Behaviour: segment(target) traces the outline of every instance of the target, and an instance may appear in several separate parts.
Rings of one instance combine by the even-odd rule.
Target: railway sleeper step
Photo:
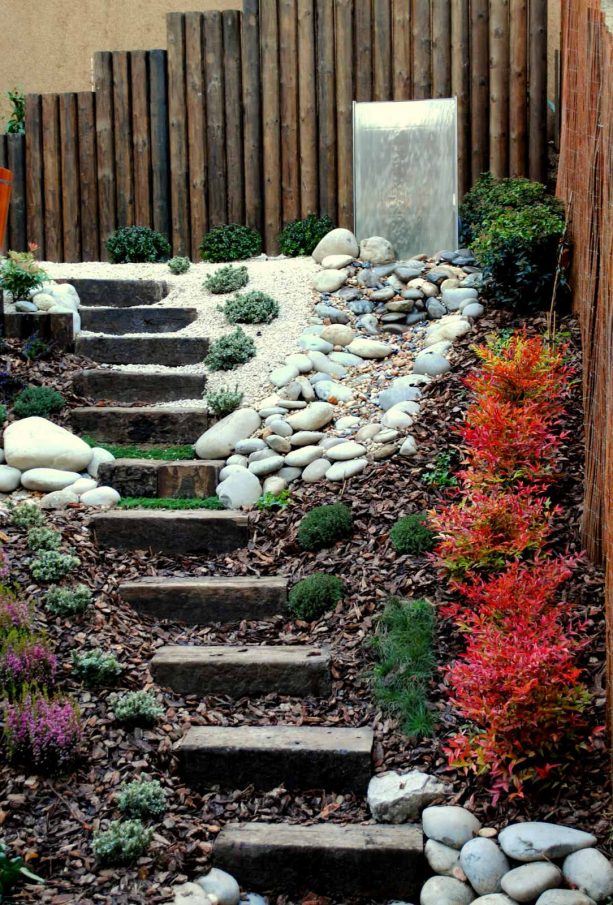
[[[209,427],[209,416],[205,407],[150,407],[92,406],[76,408],[70,412],[71,425],[78,434],[87,434],[99,442],[144,445],[157,445],[193,444]]]
[[[248,541],[248,515],[229,511],[189,510],[114,510],[94,514],[90,517],[89,524],[99,546],[108,548],[152,550],[156,552],[185,554],[205,552],[210,553],[230,552],[246,545]]]
[[[154,403],[171,402],[187,399],[198,399],[202,397],[206,384],[205,375],[182,372],[178,370],[174,372],[129,371],[107,368],[82,370],[75,375],[73,382],[74,391],[77,395],[96,401],[105,401],[119,403]]]
[[[119,335],[135,333],[171,333],[183,329],[192,323],[197,317],[197,309],[180,307],[154,307],[148,306],[124,308],[104,307],[82,307],[79,311],[82,329],[96,333],[114,334]]]
[[[98,474],[100,483],[115,488],[122,497],[171,498],[205,498],[214,496],[218,481],[219,473],[224,464],[222,460],[179,460],[173,461],[142,459],[120,459],[111,462],[100,464]]]
[[[195,336],[159,335],[143,336],[121,335],[87,335],[81,334],[76,337],[75,346],[76,353],[99,363],[114,364],[155,364],[167,367],[176,367],[202,363],[207,353],[209,342],[208,338]]]
[[[68,282],[74,286],[78,294],[82,306],[127,307],[149,305],[160,301],[169,294],[169,286],[165,281],[122,279],[90,278],[77,278],[72,277],[65,279],[58,278],[57,282]]]

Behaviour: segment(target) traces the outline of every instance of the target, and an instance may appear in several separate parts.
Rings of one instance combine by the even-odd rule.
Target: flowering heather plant
[[[0,686],[10,697],[14,697],[27,686],[47,687],[53,684],[57,670],[57,659],[47,646],[42,638],[29,638],[22,635],[16,630],[12,630],[0,646]]]
[[[8,589],[0,586],[0,639],[2,639],[10,633],[16,632],[23,636],[30,634],[32,615],[31,606],[27,603],[18,601],[13,593]]]
[[[8,555],[4,547],[0,547],[0,581],[8,577],[10,573],[10,563]]]
[[[21,762],[43,773],[50,773],[60,771],[69,765],[75,758],[82,735],[77,706],[66,698],[47,699],[41,695],[27,694],[22,701],[7,705],[5,709],[4,734],[10,760]]]

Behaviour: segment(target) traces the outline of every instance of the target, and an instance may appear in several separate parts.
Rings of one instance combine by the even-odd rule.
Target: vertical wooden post
[[[260,8],[261,59],[263,64],[261,70],[263,133],[264,212],[264,238],[265,250],[269,253],[275,253],[278,247],[277,242],[279,232],[281,228],[281,185],[280,181],[281,165],[280,134],[279,50],[277,7],[276,0],[261,0]]]
[[[448,98],[451,92],[451,5],[447,0],[432,0],[431,12],[432,28],[432,97],[437,98]]]
[[[371,0],[355,0],[354,10],[355,22],[355,63],[356,71],[355,100],[359,102],[367,102],[373,100],[373,77],[372,68],[373,64],[372,41],[372,19]],[[409,0],[401,0],[401,2],[409,2]]]
[[[349,39],[353,32],[352,0],[335,0],[335,31],[337,36],[335,65],[336,71],[336,117],[338,152],[338,225],[349,229],[353,229],[353,141],[352,114],[353,92],[353,42]],[[391,39],[389,30],[387,37]]]
[[[8,211],[0,215],[3,220],[6,216],[4,223],[0,223],[0,251],[4,252],[11,249],[10,225],[9,220]],[[9,169],[8,162],[7,133],[0,133],[0,168],[5,169]],[[5,332],[4,325],[4,310],[3,305],[0,305],[0,336],[3,336]]]
[[[337,150],[335,104],[334,29],[334,8],[330,0],[317,0],[317,60],[318,80],[317,84],[319,119],[319,154],[320,158],[319,185],[319,205],[321,214],[328,214],[335,222],[337,218]]]
[[[191,238],[190,234],[187,141],[185,114],[186,95],[185,90],[185,50],[184,17],[181,13],[168,13],[167,21],[168,109],[170,161],[171,224],[171,241],[173,254],[180,255],[190,254]]]
[[[376,12],[372,21],[373,35],[373,101],[386,101],[392,99],[392,26],[390,0],[376,0],[375,7]]]
[[[73,92],[59,95],[60,139],[62,152],[61,157],[61,182],[64,261],[69,262],[77,262],[81,260],[80,218],[81,214],[80,191],[78,173],[78,133],[76,96]]]
[[[300,160],[300,181],[301,217],[305,218],[308,214],[317,212],[318,206],[317,107],[316,103],[315,38],[315,21],[314,0],[299,0],[297,11],[298,37],[299,122]]]
[[[61,151],[59,131],[59,113],[58,96],[54,94],[48,94],[42,96],[43,156],[46,258],[51,261],[63,261],[63,249],[62,236],[63,232],[61,188]]]
[[[241,99],[242,94],[241,75],[240,26],[240,13],[235,10],[223,11],[222,18],[223,27],[225,120],[227,181],[227,216],[229,222],[242,224],[244,220],[244,166]]]
[[[186,91],[187,145],[190,209],[191,257],[196,261],[199,256],[199,246],[208,225],[206,162],[206,139],[204,81],[203,15],[198,12],[185,13],[185,69]]]
[[[285,224],[298,218],[300,213],[300,171],[299,148],[297,46],[297,15],[296,0],[279,0],[279,20],[280,107],[281,148],[282,205],[283,223]]]
[[[117,220],[120,227],[134,225],[134,194],[131,117],[130,78],[130,65],[129,56],[126,51],[114,51],[112,55],[113,61],[113,95],[114,117],[116,190]]]
[[[411,47],[411,13],[409,0],[392,0],[392,57],[393,79],[393,100],[407,100],[412,98]]]
[[[105,242],[116,226],[115,177],[113,123],[112,63],[111,52],[94,53],[94,78],[96,101],[97,186],[98,192],[100,259],[105,260],[108,256],[106,251]]]
[[[97,261],[99,252],[97,180],[96,171],[95,94],[90,91],[77,93],[78,143],[78,173],[80,193],[81,233],[81,261]]]
[[[479,175],[487,170],[489,159],[488,132],[489,126],[489,71],[488,30],[488,0],[471,0],[471,45],[470,49],[471,69],[471,182],[475,181]]]
[[[226,134],[225,129],[224,102],[223,39],[221,11],[209,11],[204,13],[205,79],[207,122],[208,197],[209,226],[223,225],[227,223],[227,177],[225,147]]]
[[[527,0],[511,0],[510,15],[510,65],[509,70],[510,88],[510,140],[509,144],[510,164],[510,175],[514,177],[527,175],[527,108],[528,104],[527,91],[527,41]]]
[[[508,133],[509,111],[509,0],[492,0],[490,11],[489,28],[490,70],[490,116],[489,125],[490,137],[489,168],[496,177],[508,176]]]
[[[431,97],[432,86],[431,77],[431,57],[432,53],[431,38],[431,31],[430,0],[412,0],[413,4],[412,15],[412,49],[413,71],[413,93],[414,99],[426,99]]]
[[[171,195],[169,171],[170,147],[167,72],[167,55],[165,50],[155,50],[149,51],[151,141],[152,151],[152,216],[154,229],[171,239]]]
[[[529,7],[530,24],[529,29],[530,39],[529,48],[529,177],[545,183],[547,174],[547,0],[530,0]]]
[[[241,26],[242,90],[243,120],[245,203],[245,223],[261,232],[263,219],[262,180],[262,133],[261,110],[260,65],[260,44],[258,0],[243,0],[243,10]]]
[[[27,227],[25,189],[25,140],[23,134],[7,134],[7,149],[8,167],[12,173],[12,188],[9,213],[9,225],[12,247],[21,251],[27,251]]]
[[[134,220],[137,225],[152,227],[151,206],[151,158],[149,100],[149,78],[146,51],[130,51],[130,75],[131,79],[133,167],[134,177]]]
[[[45,260],[43,188],[42,131],[41,95],[29,94],[26,97],[26,193],[27,233],[29,242],[38,245],[37,257]]]
[[[470,27],[469,0],[455,0],[452,6],[451,36],[452,48],[452,93],[457,97],[458,133],[458,181],[460,198],[469,188],[471,183],[470,134]]]

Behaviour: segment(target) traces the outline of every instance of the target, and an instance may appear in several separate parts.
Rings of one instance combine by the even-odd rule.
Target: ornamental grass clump
[[[48,688],[54,684],[58,665],[57,659],[41,636],[25,636],[17,629],[12,629],[0,643],[0,687],[9,698],[14,699],[29,687]]]
[[[101,865],[116,866],[123,866],[132,864],[147,851],[153,837],[153,829],[145,827],[141,820],[133,819],[122,821],[111,821],[106,830],[96,832],[93,837],[92,846],[94,854]]]
[[[428,517],[426,513],[418,513],[402,517],[395,524],[390,532],[390,539],[396,551],[401,554],[419,555],[431,551],[434,545],[435,535],[428,522]]]
[[[6,705],[4,717],[4,737],[9,759],[42,773],[53,773],[62,771],[70,765],[76,758],[82,735],[78,709],[74,703],[66,698],[47,698],[40,694],[32,693],[25,696],[21,701]]]
[[[50,387],[38,386],[28,386],[16,396],[13,406],[13,413],[19,418],[25,418],[35,416],[46,417],[50,414],[60,411],[66,404],[64,397],[58,392]]]
[[[114,697],[112,704],[113,711],[117,720],[128,725],[145,727],[153,725],[157,719],[164,715],[164,708],[158,704],[155,697],[151,692],[144,690],[123,693]]]
[[[241,266],[226,265],[218,269],[213,273],[208,275],[205,279],[203,285],[205,289],[213,294],[223,294],[237,291],[247,285],[249,278],[247,267]]]
[[[52,529],[45,527],[34,527],[29,530],[27,538],[28,547],[33,551],[46,550],[58,550],[61,545],[62,539],[61,533]]]
[[[240,323],[257,324],[270,322],[279,315],[279,304],[269,295],[260,291],[253,291],[245,293],[238,293],[232,298],[227,300],[222,309],[228,322],[232,324]]]
[[[72,652],[72,666],[74,676],[79,679],[88,687],[94,687],[112,684],[122,672],[122,667],[115,655],[100,649],[96,649],[83,653]]]
[[[342,598],[343,592],[343,585],[341,580],[336,576],[325,573],[315,573],[299,581],[291,590],[288,599],[288,608],[293,615],[302,620],[309,622],[319,618],[326,612],[334,608]]]
[[[302,519],[298,528],[297,539],[300,546],[305,550],[314,551],[331,546],[339,540],[350,537],[353,529],[353,519],[351,509],[343,503],[337,503],[313,508]]]
[[[81,584],[71,588],[65,588],[56,587],[49,589],[45,595],[44,600],[44,605],[47,612],[54,616],[73,616],[81,614],[91,605],[93,599],[93,595],[90,589]]]
[[[29,565],[32,575],[38,582],[54,582],[60,580],[80,565],[80,559],[75,555],[68,553],[63,553],[56,550],[40,550],[35,558],[32,559]]]
[[[167,798],[166,793],[158,780],[136,780],[122,786],[119,791],[118,804],[122,813],[130,817],[145,819],[153,819],[161,817],[167,810]]]
[[[205,360],[205,364],[212,370],[232,370],[252,359],[256,353],[255,342],[238,326],[235,331],[216,340],[211,344],[209,353]]]

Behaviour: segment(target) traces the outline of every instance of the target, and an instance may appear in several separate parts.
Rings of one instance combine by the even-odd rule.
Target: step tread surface
[[[206,337],[163,334],[142,336],[135,335],[91,334],[81,334],[76,338],[75,347],[76,353],[101,363],[118,364],[157,364],[170,367],[197,364],[203,361],[208,351],[209,341]]]
[[[300,751],[315,752],[347,753],[352,752],[370,756],[373,742],[373,731],[368,727],[337,727],[274,725],[272,726],[202,726],[192,727],[178,744],[178,749],[195,748],[210,748],[290,752]]]
[[[91,515],[89,523],[100,545],[120,549],[151,549],[168,553],[227,552],[246,545],[248,538],[248,518],[246,514],[228,511],[190,510],[115,510]]]
[[[86,433],[100,442],[173,445],[180,444],[193,444],[207,429],[209,425],[209,416],[206,406],[191,405],[179,408],[156,406],[109,406],[84,406],[73,409],[70,413],[71,423],[77,432]]]
[[[205,375],[182,371],[178,369],[174,371],[154,371],[124,370],[109,368],[96,368],[79,371],[73,378],[73,385],[77,394],[83,397],[115,402],[170,402],[185,399],[201,398],[207,381]]]

